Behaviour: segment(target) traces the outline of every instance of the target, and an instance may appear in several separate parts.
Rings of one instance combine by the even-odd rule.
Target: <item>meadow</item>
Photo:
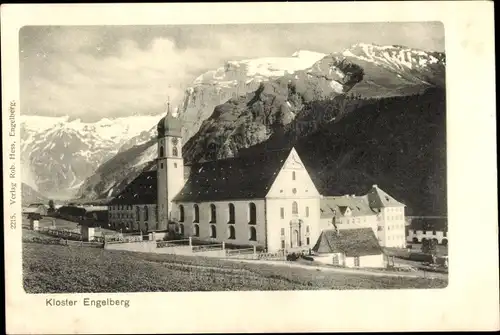
[[[447,280],[426,278],[393,277],[380,277],[358,274],[339,273],[264,264],[247,263],[213,258],[127,252],[74,246],[52,245],[37,243],[23,243],[23,282],[26,293],[79,293],[102,292],[144,292],[199,291],[263,290],[366,289],[416,288],[443,288],[447,286]]]

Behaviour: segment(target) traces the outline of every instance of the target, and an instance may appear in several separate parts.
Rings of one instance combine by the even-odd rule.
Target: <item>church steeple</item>
[[[173,205],[172,200],[182,188],[184,184],[184,167],[182,155],[182,122],[176,112],[172,112],[170,104],[170,98],[166,103],[166,114],[159,122],[157,126],[158,134],[157,138],[158,146],[157,171],[158,219],[158,224],[157,228],[160,230],[165,230],[169,228],[168,224],[172,216]]]

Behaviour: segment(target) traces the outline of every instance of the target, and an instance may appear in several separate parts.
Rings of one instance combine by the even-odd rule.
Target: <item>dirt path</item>
[[[307,265],[299,263],[278,261],[261,261],[255,260],[233,259],[227,259],[231,261],[254,263],[257,264],[269,264],[277,266],[286,267],[291,267],[307,269],[313,271],[321,271],[343,273],[368,275],[372,276],[387,277],[405,277],[420,278],[424,277],[422,273],[404,273],[386,272],[357,269],[338,268],[322,266],[311,265]],[[425,274],[425,278],[433,278],[446,279],[447,275],[439,273],[427,273]]]

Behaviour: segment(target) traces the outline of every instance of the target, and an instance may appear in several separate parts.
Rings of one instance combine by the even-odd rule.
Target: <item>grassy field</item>
[[[322,289],[425,288],[446,287],[448,281],[437,279],[391,277],[380,277],[323,272],[308,269],[284,267],[266,264],[254,264],[215,259],[211,258],[139,253],[79,247],[25,243],[23,247],[23,261],[24,287],[27,293],[73,293],[96,292],[140,292],[163,291],[213,291],[236,290],[284,290],[297,289],[301,290]]]

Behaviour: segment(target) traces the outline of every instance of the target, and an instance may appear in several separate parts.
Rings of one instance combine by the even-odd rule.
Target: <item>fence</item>
[[[82,240],[82,235],[75,230],[71,230],[61,229],[63,230],[54,229],[47,227],[42,227],[38,228],[38,232],[44,233],[48,235],[54,236],[61,237],[65,239],[76,240]]]
[[[187,246],[187,245],[191,246],[193,244],[192,243],[191,239],[181,239],[183,240],[158,241],[157,244],[157,248],[164,248],[182,246]]]
[[[134,234],[112,233],[110,234],[103,234],[101,238],[106,243],[125,243],[140,242],[144,241],[144,237],[141,233],[140,235]]]
[[[194,253],[198,252],[202,252],[218,250],[225,250],[224,243],[216,243],[218,244],[203,245],[193,246],[192,248],[192,252]]]

